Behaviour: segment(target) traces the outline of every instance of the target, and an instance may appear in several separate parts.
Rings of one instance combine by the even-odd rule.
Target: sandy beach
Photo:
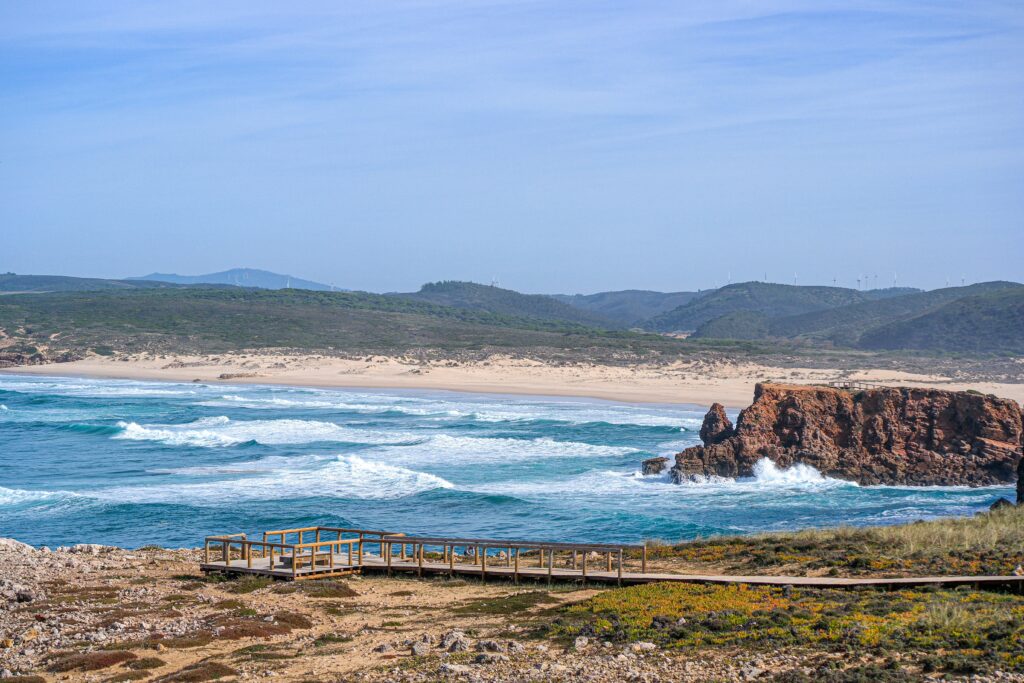
[[[717,401],[731,408],[742,408],[750,403],[756,382],[819,383],[836,380],[862,380],[898,386],[930,386],[958,390],[971,389],[1024,403],[1024,384],[955,382],[946,377],[884,370],[845,371],[803,368],[779,368],[747,363],[699,361],[666,365],[613,366],[590,364],[552,365],[529,359],[496,356],[481,362],[438,361],[426,362],[407,358],[376,356],[353,360],[319,355],[243,354],[140,356],[119,358],[93,357],[75,362],[8,368],[1,371],[8,373],[119,379],[359,388],[448,390],[453,391],[546,396],[574,396],[616,401],[708,405]]]

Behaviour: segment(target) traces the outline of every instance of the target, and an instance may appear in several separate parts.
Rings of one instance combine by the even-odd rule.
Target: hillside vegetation
[[[179,285],[163,282],[158,282],[61,276],[43,275],[20,275],[12,273],[0,274],[0,294],[35,292],[65,292],[88,291],[117,291],[175,287]]]
[[[78,292],[0,296],[0,338],[16,339],[19,347],[55,348],[79,352],[96,351],[107,353],[120,351],[167,350],[214,352],[281,347],[361,353],[403,353],[424,348],[441,352],[523,350],[565,352],[599,359],[621,354],[680,353],[679,341],[654,335],[595,329],[569,323],[503,315],[403,298],[364,293],[231,288],[213,289],[143,289],[120,292]]]
[[[579,309],[545,295],[527,295],[511,290],[469,282],[455,281],[443,281],[423,285],[418,292],[391,295],[398,298],[502,315],[568,323],[608,329],[623,326],[602,315]]]
[[[693,336],[708,339],[760,340],[779,339],[807,342],[826,342],[839,346],[879,350],[910,349],[924,351],[984,353],[1021,353],[1023,333],[1019,299],[1024,295],[1024,286],[1008,282],[991,282],[962,287],[948,288],[859,303],[796,315],[773,317],[762,312],[740,311],[726,314],[701,325]]]
[[[1016,287],[955,300],[927,313],[908,319],[881,325],[864,333],[857,346],[866,349],[902,350],[906,349],[965,353],[1000,353],[1024,355],[1024,287]]]
[[[796,315],[835,308],[868,301],[905,296],[909,291],[905,289],[887,289],[864,292],[846,288],[813,286],[799,286],[757,282],[746,282],[729,285],[697,297],[685,304],[651,319],[646,323],[645,328],[660,332],[693,331],[710,321],[722,316],[739,312],[757,313],[769,318]]]
[[[551,295],[553,298],[577,308],[597,314],[625,326],[638,326],[651,318],[688,303],[698,296],[698,292],[661,292],[645,290],[623,290],[603,292],[587,295],[579,294],[569,295],[561,294]]]

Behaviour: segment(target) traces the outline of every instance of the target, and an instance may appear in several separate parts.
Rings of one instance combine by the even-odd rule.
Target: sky
[[[770,0],[650,1],[439,0],[342,2],[187,1],[57,2],[0,2],[0,271],[122,278],[156,271],[194,274],[240,267],[262,268],[355,289],[402,292],[442,278],[492,282],[525,292],[589,292],[628,288],[690,290],[746,280],[818,284],[936,287],[996,279],[1024,280],[1024,4],[1018,0],[848,2]]]

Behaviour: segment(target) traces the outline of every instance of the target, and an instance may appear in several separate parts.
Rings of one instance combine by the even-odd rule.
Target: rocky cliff
[[[758,384],[752,405],[742,411],[733,427],[721,405],[715,404],[706,416],[700,433],[703,444],[677,454],[670,474],[678,482],[706,476],[749,477],[757,460],[767,457],[783,468],[800,462],[814,467],[824,475],[869,484],[950,485],[981,486],[1012,482],[1024,474],[1022,410],[1015,401],[975,393],[919,388],[883,388],[855,391],[826,387]],[[1024,499],[1024,484],[1018,483],[1018,499]]]

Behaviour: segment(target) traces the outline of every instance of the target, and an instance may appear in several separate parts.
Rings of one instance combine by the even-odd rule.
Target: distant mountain
[[[1002,352],[1016,347],[1012,335],[1020,321],[1014,312],[1015,298],[1024,292],[1024,285],[1008,282],[990,282],[972,285],[885,297],[803,314],[774,317],[762,311],[734,311],[703,323],[692,336],[696,338],[749,340],[771,339],[825,342],[840,346],[869,349],[912,349],[938,351]]]
[[[646,323],[645,327],[657,332],[693,331],[710,321],[725,315],[740,312],[755,313],[772,318],[824,310],[880,298],[892,298],[905,295],[904,290],[875,290],[868,292],[836,287],[812,286],[799,286],[757,282],[747,282],[729,285],[697,297],[685,304],[653,318]]]
[[[663,292],[644,290],[622,290],[603,292],[587,295],[580,294],[568,295],[562,294],[550,295],[555,299],[576,308],[594,313],[628,327],[637,326],[648,319],[688,303],[699,295],[695,292]]]
[[[501,315],[571,323],[593,327],[609,329],[623,326],[607,317],[576,308],[547,295],[529,295],[497,287],[462,281],[443,281],[423,285],[419,291],[414,293],[398,293],[389,295],[407,299],[458,308],[487,312]]]
[[[180,286],[165,282],[146,282],[142,281],[43,275],[20,275],[12,273],[0,274],[0,294],[21,293],[66,292],[91,291],[130,290],[175,287]]]
[[[295,277],[257,269],[237,268],[220,272],[193,276],[162,273],[154,273],[139,277],[126,278],[132,281],[157,281],[180,284],[216,284],[277,290],[288,288],[318,291],[332,291],[332,286]]]

